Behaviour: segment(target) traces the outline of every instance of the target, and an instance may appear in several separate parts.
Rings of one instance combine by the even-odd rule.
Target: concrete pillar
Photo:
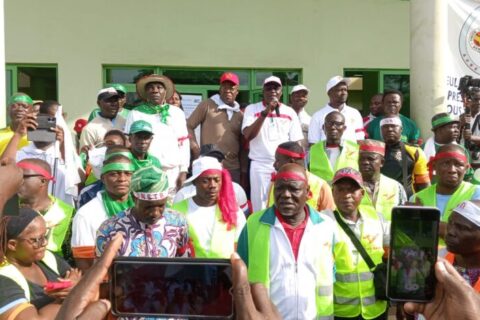
[[[433,115],[439,112],[446,112],[446,107],[444,103],[446,88],[446,76],[444,67],[447,36],[447,1],[443,0],[410,0],[410,95],[411,115],[419,127],[423,138],[426,139],[431,135],[431,119]]]
[[[0,128],[4,128],[6,125],[6,98],[5,77],[5,30],[4,7],[4,0],[0,0]]]

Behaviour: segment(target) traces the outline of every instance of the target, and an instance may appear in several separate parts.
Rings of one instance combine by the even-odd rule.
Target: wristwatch
[[[265,118],[269,115],[268,114],[267,110],[262,110],[264,111],[261,111],[260,115]]]

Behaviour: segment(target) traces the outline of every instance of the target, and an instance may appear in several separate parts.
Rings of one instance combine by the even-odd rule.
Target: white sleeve
[[[312,118],[310,124],[308,134],[308,142],[313,144],[318,142],[321,139],[323,128],[322,129],[323,121],[321,118],[321,115],[317,113],[315,113]]]
[[[355,109],[354,123],[355,135],[357,140],[364,140],[365,138],[365,130],[363,124],[363,120],[361,115],[359,111]]]
[[[184,112],[174,114],[175,118],[174,120],[176,136],[178,141],[178,145],[180,150],[181,163],[180,161],[180,172],[187,172],[190,164],[190,145],[189,134],[187,129],[187,125]],[[180,111],[182,110],[177,110]]]
[[[130,128],[132,124],[135,120],[135,112],[137,112],[133,110],[129,112],[127,117],[126,120],[123,132],[126,134],[129,134]]]
[[[291,124],[289,134],[290,141],[299,141],[304,139],[303,133],[300,122],[298,116],[294,115],[293,115]]]
[[[85,205],[78,211],[74,217],[72,225],[72,230],[71,247],[95,246],[96,230],[92,230],[92,225],[89,220],[87,215],[82,214],[84,213],[88,213],[89,206]]]
[[[255,118],[254,109],[253,105],[249,105],[245,110],[243,118],[242,127],[242,134],[245,128],[250,126],[254,123],[256,119]]]

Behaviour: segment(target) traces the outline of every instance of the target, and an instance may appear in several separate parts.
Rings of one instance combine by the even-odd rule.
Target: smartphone
[[[185,318],[233,319],[233,296],[229,293],[232,286],[232,273],[230,260],[224,259],[157,258],[156,258],[120,257],[114,260],[110,269],[110,300],[112,304],[112,313],[119,317],[152,317]]]
[[[440,211],[436,208],[432,207],[403,206],[392,208],[391,232],[390,249],[389,253],[387,277],[387,295],[391,300],[398,301],[409,301],[426,302],[432,300],[434,296],[436,283],[434,268],[437,258],[438,239],[439,235],[438,233],[440,221]]]
[[[70,281],[64,281],[60,282],[47,282],[45,286],[44,287],[45,291],[51,291],[69,288],[72,286],[72,282]]]
[[[29,130],[27,133],[27,138],[29,141],[40,142],[56,142],[56,133],[50,129],[56,127],[56,118],[49,115],[40,113],[37,116],[36,120],[38,125],[35,130]]]

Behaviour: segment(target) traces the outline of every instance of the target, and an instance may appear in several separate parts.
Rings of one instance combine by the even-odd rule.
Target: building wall
[[[100,0],[67,1],[63,0],[6,0],[5,5],[6,63],[58,63],[59,100],[65,107],[71,121],[80,116],[85,116],[96,102],[96,93],[102,84],[102,64],[185,66],[192,66],[302,68],[304,83],[312,89],[308,109],[312,113],[326,103],[325,84],[330,76],[343,73],[343,68],[409,68],[409,2],[397,0],[246,0],[239,1],[223,0]]]

